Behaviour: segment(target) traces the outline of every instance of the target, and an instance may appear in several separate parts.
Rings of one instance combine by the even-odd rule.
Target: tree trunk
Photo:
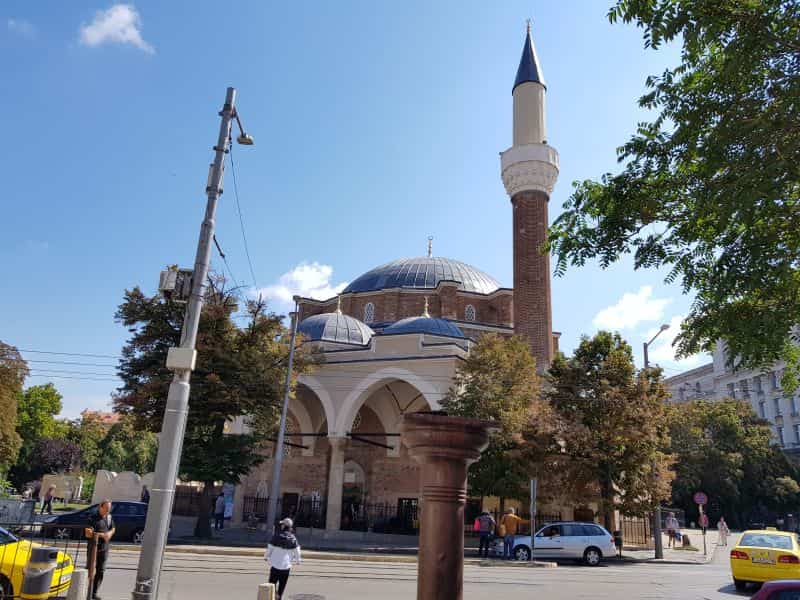
[[[211,504],[214,500],[212,494],[214,487],[214,482],[204,482],[203,490],[201,496],[198,516],[194,531],[194,536],[200,538],[211,538],[212,534],[210,521],[211,517],[212,508]]]

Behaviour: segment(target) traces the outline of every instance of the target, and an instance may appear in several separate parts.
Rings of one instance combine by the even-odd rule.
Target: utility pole
[[[169,391],[159,441],[156,465],[145,527],[145,533],[140,554],[134,590],[132,594],[133,600],[152,600],[157,598],[160,572],[173,506],[175,486],[187,420],[191,373],[195,365],[196,354],[195,345],[209,267],[217,204],[222,188],[224,162],[232,121],[236,116],[234,104],[236,89],[228,87],[222,111],[220,129],[206,189],[207,201],[205,216],[201,226],[192,279],[192,288],[184,319],[179,347],[169,349],[166,366],[175,373]]]
[[[654,512],[654,522],[653,526],[655,553],[655,559],[663,559],[663,543],[661,525],[661,510],[660,499],[656,498],[657,500]],[[643,343],[643,349],[644,371],[646,376],[649,369],[649,363],[648,348],[658,336],[669,328],[669,324],[663,324],[655,335],[647,342]],[[654,476],[656,480],[658,479],[657,466],[654,460],[653,465]]]
[[[274,464],[267,518],[267,525],[269,534],[273,533],[276,517],[278,496],[280,492],[280,484],[287,413],[290,394],[294,352],[299,319],[297,303],[295,303],[295,310],[290,316],[292,320],[292,329],[285,385],[285,390],[277,440],[274,447]]]

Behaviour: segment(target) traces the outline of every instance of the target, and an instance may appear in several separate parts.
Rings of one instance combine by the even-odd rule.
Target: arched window
[[[372,323],[374,320],[375,305],[371,302],[368,302],[364,308],[364,323]]]
[[[465,320],[468,322],[474,322],[476,319],[476,310],[474,306],[468,303],[465,308]]]

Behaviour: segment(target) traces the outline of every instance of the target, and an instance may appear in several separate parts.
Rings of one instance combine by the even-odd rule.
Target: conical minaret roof
[[[522,54],[512,92],[518,85],[528,82],[534,82],[539,83],[546,88],[546,85],[543,76],[542,71],[531,35],[531,27],[529,22],[527,29],[526,37]]]

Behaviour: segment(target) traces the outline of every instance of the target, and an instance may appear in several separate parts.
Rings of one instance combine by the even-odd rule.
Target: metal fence
[[[325,504],[321,499],[305,498],[285,502],[280,498],[277,503],[276,518],[278,520],[288,517],[293,519],[295,527],[314,528],[325,528],[326,510]],[[254,526],[259,523],[266,523],[269,501],[268,497],[243,496],[243,511],[244,521]]]
[[[43,523],[13,523],[0,523],[0,565],[2,565],[2,576],[0,576],[0,598],[6,599],[19,598],[26,565],[30,555],[32,544],[56,549],[58,553],[56,568],[52,577],[50,592],[52,596],[64,597],[67,593],[71,579],[73,568],[86,565],[86,543],[83,525],[69,525],[49,526]]]
[[[341,526],[341,530],[364,531],[370,531],[376,533],[383,533],[413,535],[417,533],[419,527],[418,510],[418,504],[405,504],[400,501],[396,504],[386,503],[365,503],[345,502],[343,506]]]
[[[624,546],[634,546],[651,549],[654,547],[654,541],[652,529],[652,520],[649,518],[635,517],[621,517],[620,524]]]

